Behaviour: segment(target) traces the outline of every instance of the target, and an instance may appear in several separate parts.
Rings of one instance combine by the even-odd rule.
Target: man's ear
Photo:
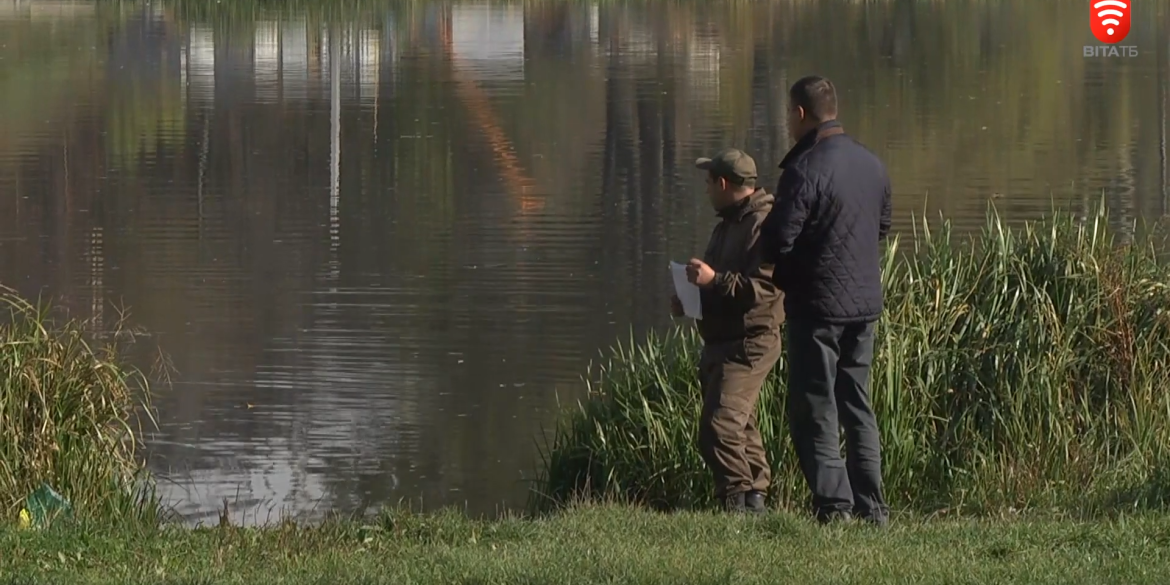
[[[796,108],[798,114],[798,118],[802,121],[806,119],[806,112],[803,108],[802,106],[797,105]]]

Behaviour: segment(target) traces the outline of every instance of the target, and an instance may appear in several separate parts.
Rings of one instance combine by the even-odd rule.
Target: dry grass
[[[27,495],[46,482],[70,500],[77,515],[91,518],[157,520],[160,510],[139,454],[142,416],[151,424],[148,380],[141,372],[127,367],[119,351],[130,332],[120,327],[102,336],[110,340],[93,346],[88,322],[72,320],[53,321],[48,307],[33,305],[9,290],[0,290],[0,305],[8,310],[0,318],[0,381],[5,389],[0,396],[0,511],[14,519]]]

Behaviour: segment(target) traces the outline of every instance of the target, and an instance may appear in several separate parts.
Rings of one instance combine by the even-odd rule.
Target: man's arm
[[[892,218],[892,192],[889,178],[887,177],[883,196],[882,209],[879,227],[879,239],[884,240],[887,236],[891,228]]]
[[[797,168],[790,168],[785,170],[781,176],[775,196],[776,202],[761,227],[761,237],[763,241],[763,256],[765,263],[780,264],[782,257],[792,251],[796,240],[801,233],[809,214],[816,188],[808,178]]]
[[[747,312],[756,304],[768,302],[778,297],[780,290],[772,281],[774,266],[764,261],[763,255],[764,241],[761,237],[760,224],[758,223],[752,227],[752,231],[744,251],[743,271],[734,271],[716,272],[711,284],[711,290],[717,296],[727,300],[743,312]]]

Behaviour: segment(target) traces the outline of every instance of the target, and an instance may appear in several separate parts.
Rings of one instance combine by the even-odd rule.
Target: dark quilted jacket
[[[880,266],[880,242],[888,234],[891,217],[891,194],[889,177],[883,164],[874,153],[844,133],[837,121],[824,124],[801,139],[784,159],[774,207],[761,228],[761,236],[766,242],[766,258],[775,264],[773,280],[785,293],[785,311],[789,318],[802,318],[831,323],[870,322],[880,317],[883,306]]]

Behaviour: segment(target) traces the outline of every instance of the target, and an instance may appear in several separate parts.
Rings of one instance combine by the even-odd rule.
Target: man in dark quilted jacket
[[[891,189],[887,171],[877,156],[845,133],[837,119],[837,93],[830,80],[813,76],[799,80],[789,89],[789,128],[796,143],[780,165],[782,170],[773,208],[761,228],[766,259],[775,264],[773,280],[785,295],[789,427],[802,470],[811,490],[813,509],[821,523],[857,516],[883,526],[889,519],[882,491],[880,437],[869,394],[875,324],[884,309],[880,269],[880,244],[891,227]],[[841,458],[839,433],[845,430],[846,458]]]

